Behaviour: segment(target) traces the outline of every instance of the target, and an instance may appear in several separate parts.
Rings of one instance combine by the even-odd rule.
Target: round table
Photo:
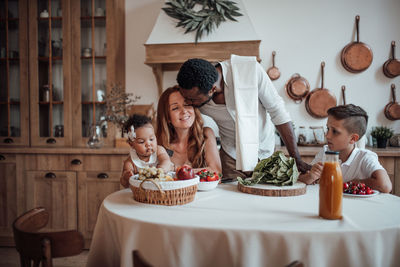
[[[139,203],[134,200],[129,189],[122,190],[109,195],[104,201],[99,212],[90,250],[87,266],[132,266],[132,251],[137,249],[149,263],[155,266],[284,266],[295,260],[300,260],[307,266],[398,266],[400,259],[400,198],[390,194],[381,194],[368,198],[343,197],[343,220],[326,220],[318,217],[318,185],[308,186],[306,195],[287,197],[266,197],[238,192],[236,183],[221,184],[214,190],[206,192],[197,192],[194,202],[180,206],[162,206]]]

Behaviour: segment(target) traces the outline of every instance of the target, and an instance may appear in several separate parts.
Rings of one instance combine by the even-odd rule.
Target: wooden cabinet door
[[[71,85],[71,45],[70,6],[68,0],[33,0],[29,2],[29,70],[30,100],[31,146],[37,146],[56,147],[72,145],[71,114],[71,92],[73,89]]]
[[[90,240],[92,236],[97,219],[98,211],[105,197],[114,192],[120,190],[120,180],[119,180],[121,172],[115,172],[94,171],[90,172],[78,172],[78,230],[84,235],[86,242],[86,247],[89,247]]]
[[[25,146],[29,145],[29,107],[28,50],[28,27],[27,19],[28,15],[27,0],[4,0],[0,2],[0,99],[0,146]]]
[[[125,81],[125,35],[124,20],[125,15],[124,6],[124,0],[71,0],[71,10],[75,11],[71,13],[72,53],[72,66],[71,70],[72,80],[72,109],[73,125],[72,129],[73,133],[73,146],[78,147],[85,147],[92,133],[96,132],[96,125],[98,128],[96,133],[102,135],[102,140],[105,147],[114,147],[115,127],[113,124],[99,124],[105,119],[106,104],[103,98],[110,93],[112,85],[121,85],[124,89]]]
[[[12,224],[13,220],[17,217],[17,191],[16,170],[16,166],[15,155],[5,154],[0,154],[0,243],[3,245],[10,245],[13,235]]]
[[[49,222],[45,229],[50,230],[60,230],[77,229],[77,207],[76,176],[76,172],[52,171],[27,171],[26,176],[25,189],[27,210],[37,207],[42,206],[47,209],[50,215]]]

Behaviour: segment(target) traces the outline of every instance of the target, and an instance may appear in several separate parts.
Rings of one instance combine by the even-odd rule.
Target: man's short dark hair
[[[368,116],[366,112],[361,107],[351,104],[342,105],[330,108],[327,112],[328,114],[338,120],[344,120],[343,126],[344,126],[346,130],[350,133],[354,133],[358,134],[360,139],[365,133],[367,126],[368,120]]]
[[[124,123],[124,127],[125,132],[129,132],[131,126],[133,125],[134,128],[137,129],[147,124],[151,124],[152,122],[151,118],[140,114],[133,114],[133,115],[129,117],[129,119]]]
[[[209,62],[205,60],[197,58],[193,58],[195,59],[190,59],[185,62],[181,67],[177,76],[177,81],[180,87],[184,89],[191,89],[194,87],[198,87],[201,93],[206,94],[212,89],[213,85],[218,79],[218,73],[215,67]]]

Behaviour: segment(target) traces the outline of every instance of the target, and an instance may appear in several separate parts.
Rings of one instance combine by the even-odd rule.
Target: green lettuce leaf
[[[277,186],[292,185],[297,182],[299,174],[296,163],[294,158],[286,157],[282,151],[277,151],[269,157],[258,162],[254,170],[251,178],[244,179],[237,177],[239,183],[244,185],[265,184],[272,184]]]

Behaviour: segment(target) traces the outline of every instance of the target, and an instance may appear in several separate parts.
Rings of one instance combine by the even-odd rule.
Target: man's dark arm
[[[276,125],[276,127],[282,139],[285,144],[289,154],[292,157],[296,160],[297,167],[300,172],[304,173],[311,169],[311,165],[310,165],[305,162],[301,160],[301,157],[299,153],[296,141],[296,139],[292,126],[292,122],[288,122],[280,125]]]

